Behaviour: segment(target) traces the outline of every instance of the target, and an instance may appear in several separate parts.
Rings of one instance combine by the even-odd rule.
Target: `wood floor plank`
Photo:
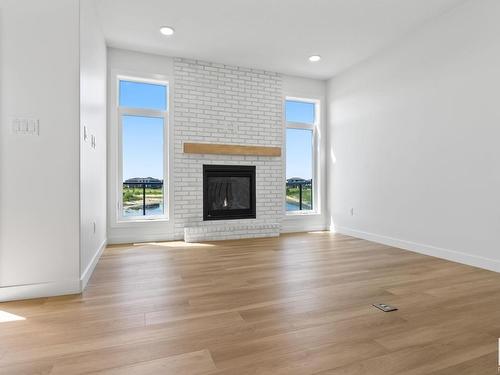
[[[92,373],[94,374],[107,375],[143,375],[166,374],[177,374],[182,373],[194,375],[199,375],[206,374],[216,369],[207,349],[195,352],[187,353],[170,357],[158,359],[146,362],[137,363],[133,365],[129,366],[120,367]]]
[[[360,375],[364,374],[389,375],[399,374],[412,375],[420,375],[427,374],[453,366],[459,363],[474,359],[488,354],[495,350],[496,341],[490,335],[473,333],[471,334],[463,334],[435,341],[431,344],[418,347],[413,347],[393,352],[361,361],[357,361],[351,364],[322,372],[318,374],[325,375]],[[491,370],[495,370],[493,363]]]
[[[0,323],[0,374],[48,374],[52,375],[95,374],[249,374],[397,374],[418,375],[479,374],[496,373],[497,338],[500,334],[500,274],[337,234],[325,232],[284,235],[280,237],[188,244],[179,241],[111,246],[106,249],[84,294],[2,303],[0,309],[26,319]],[[372,307],[371,303],[388,303],[398,307],[399,311],[384,313]]]
[[[232,374],[245,375],[256,374],[265,375],[303,375],[314,374],[335,367],[383,354],[384,349],[372,341],[344,344],[333,344],[310,348],[299,351],[290,351],[283,354],[270,357],[267,359],[244,364],[243,366],[230,367],[225,370],[214,372],[219,375],[228,375]]]
[[[435,371],[428,375],[455,375],[459,374],[474,375],[481,375],[494,374],[494,369],[492,372],[492,364],[497,363],[498,359],[498,353],[494,352],[469,360],[464,361],[452,366],[448,367],[444,369]]]

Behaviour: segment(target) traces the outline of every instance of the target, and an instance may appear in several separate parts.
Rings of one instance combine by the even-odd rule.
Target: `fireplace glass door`
[[[248,166],[208,165],[204,165],[203,172],[203,192],[204,220],[217,220],[256,218],[255,205],[255,166]]]

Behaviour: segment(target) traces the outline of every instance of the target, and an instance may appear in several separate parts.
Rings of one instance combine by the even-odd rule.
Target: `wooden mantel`
[[[277,157],[281,156],[281,147],[252,146],[243,145],[223,144],[192,143],[184,143],[184,153],[197,154],[214,154],[237,155],[251,155],[260,156]]]

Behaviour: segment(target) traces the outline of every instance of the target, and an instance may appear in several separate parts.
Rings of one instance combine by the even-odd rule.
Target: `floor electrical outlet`
[[[398,310],[397,308],[386,304],[374,304],[371,306],[373,306],[385,312],[389,312]]]

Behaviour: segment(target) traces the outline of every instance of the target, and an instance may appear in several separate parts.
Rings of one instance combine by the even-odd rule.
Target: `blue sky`
[[[142,83],[122,80],[120,83],[120,107],[142,108],[164,110],[166,109],[167,103],[168,88],[166,86],[155,84]]]
[[[287,129],[286,134],[286,178],[298,177],[308,179],[312,179],[312,137],[313,135],[311,130],[295,129]],[[285,106],[285,114],[287,122],[303,123],[314,124],[315,105],[312,103],[301,102],[288,100]]]
[[[152,177],[164,180],[163,171],[163,118],[132,116],[127,115],[122,118],[123,132],[123,179],[138,177]],[[308,179],[312,178],[312,130],[287,129],[286,178],[297,177]],[[120,81],[120,106],[123,107],[165,110],[167,105],[168,90],[166,86],[125,81]],[[314,123],[314,104],[294,101],[286,101],[286,120],[301,123]]]
[[[286,134],[287,139],[286,160],[286,178],[298,177],[306,179],[312,179],[312,130],[294,129],[287,129]]]
[[[132,116],[123,116],[122,120],[123,138],[122,144],[123,154],[123,180],[135,177],[152,177],[164,180],[163,179],[163,118],[159,118]]]
[[[314,103],[302,102],[295,101],[291,100],[287,100],[285,107],[286,116],[286,120],[290,122],[303,123],[311,124],[314,123],[314,117],[315,107]]]

